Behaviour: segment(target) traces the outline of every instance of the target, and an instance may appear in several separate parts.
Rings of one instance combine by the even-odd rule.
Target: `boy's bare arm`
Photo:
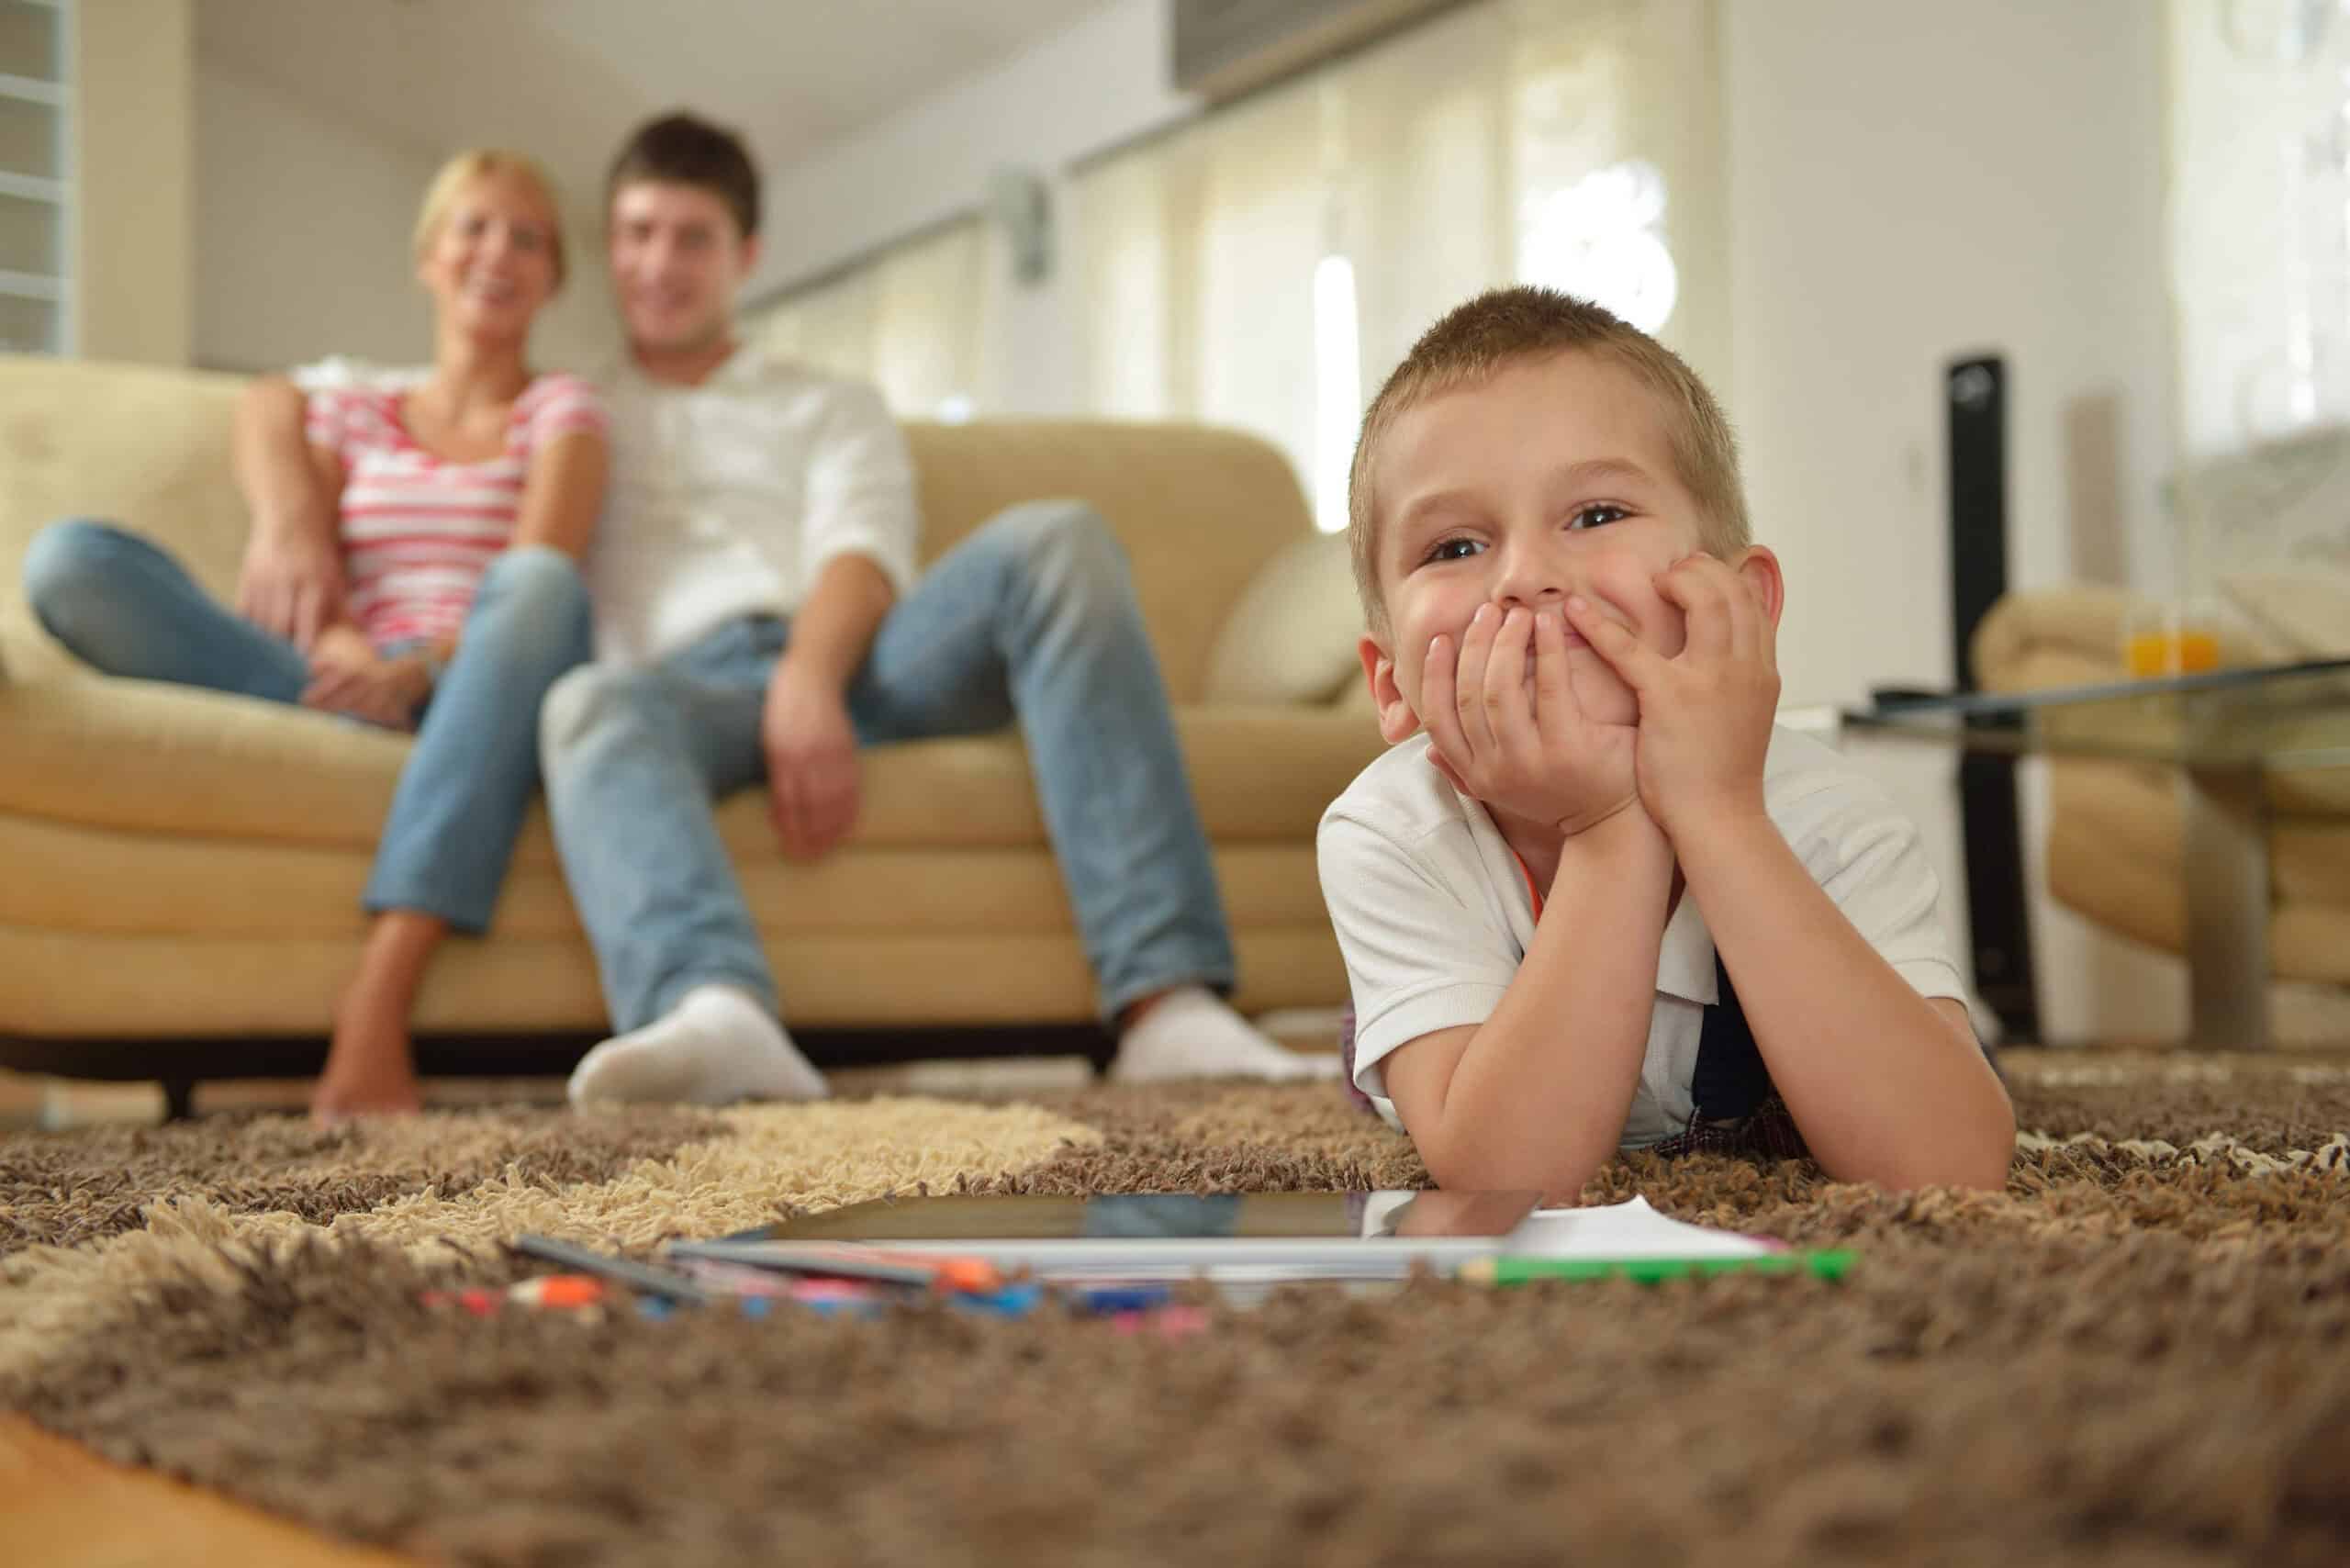
[[[308,650],[322,627],[334,623],[341,614],[344,580],[335,515],[336,494],[322,477],[305,438],[305,395],[285,376],[263,376],[241,395],[232,420],[232,461],[236,478],[253,522],[238,582],[237,610],[260,626]]]
[[[1658,577],[1658,589],[1688,617],[1683,653],[1666,659],[1578,602],[1570,607],[1578,629],[1633,689],[1639,702],[1639,778],[1642,800],[1666,834],[1736,990],[1774,1083],[1821,1164],[1837,1177],[1905,1187],[1934,1183],[2003,1186],[2013,1144],[2013,1111],[1954,1002],[1946,1011],[1908,986],[1816,882],[1766,812],[1762,780],[1778,690],[1773,610],[1728,564],[1698,554]]]
[[[1942,1183],[1995,1189],[2004,1186],[2014,1144],[2013,1109],[1978,1046],[1962,1003],[1919,994],[1851,924],[1766,816],[1713,821],[1685,831],[1675,844],[1691,895],[1697,899],[1776,1086],[1818,1160],[1831,1175],[1901,1188]]]
[[[1618,1145],[1643,1061],[1655,999],[1655,977],[1673,868],[1667,840],[1644,812],[1632,808],[1566,840],[1534,942],[1494,1013],[1481,1025],[1433,1032],[1399,1047],[1384,1063],[1389,1095],[1438,1184],[1460,1190],[1533,1190],[1569,1203]]]

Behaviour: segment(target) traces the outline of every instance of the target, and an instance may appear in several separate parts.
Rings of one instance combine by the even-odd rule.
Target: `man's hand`
[[[1570,599],[1568,611],[1576,628],[1636,695],[1639,710],[1636,774],[1640,797],[1653,819],[1677,842],[1688,829],[1728,814],[1762,812],[1764,764],[1780,690],[1774,624],[1755,590],[1727,563],[1702,554],[1687,557],[1654,579],[1660,595],[1684,611],[1687,639],[1681,654],[1666,659],[1582,598]]]
[[[313,651],[321,630],[333,624],[341,614],[345,582],[341,553],[330,529],[295,520],[273,523],[257,518],[247,543],[237,587],[237,612],[263,630],[288,640],[306,652]]]
[[[855,824],[860,802],[860,769],[856,734],[841,692],[832,681],[798,670],[788,656],[778,664],[767,693],[762,723],[762,742],[768,767],[771,817],[787,857],[813,860],[834,847]]]
[[[311,680],[299,698],[303,706],[347,715],[388,728],[405,730],[414,728],[416,711],[431,691],[431,677],[424,660],[409,655],[385,660],[353,629],[346,626],[330,626],[310,655]]]
[[[1448,636],[1434,638],[1423,671],[1420,711],[1432,737],[1431,757],[1456,787],[1492,808],[1555,826],[1570,836],[1614,815],[1635,801],[1633,725],[1597,722],[1586,718],[1572,685],[1564,620],[1558,610],[1481,606],[1457,652]]]

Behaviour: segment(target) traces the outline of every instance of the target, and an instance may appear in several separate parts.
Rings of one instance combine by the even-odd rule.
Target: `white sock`
[[[568,1081],[568,1097],[576,1107],[599,1102],[656,1102],[725,1104],[744,1099],[802,1101],[824,1098],[828,1092],[822,1076],[798,1049],[781,1025],[751,994],[732,986],[704,985],[690,991],[669,1013],[643,1028],[603,1041],[584,1057]]]
[[[1325,1058],[1289,1050],[1259,1031],[1206,988],[1192,984],[1168,992],[1124,1034],[1109,1075],[1114,1081],[1144,1082],[1192,1078],[1238,1076],[1268,1080],[1335,1079],[1340,1074],[1340,1059],[1334,1052]]]

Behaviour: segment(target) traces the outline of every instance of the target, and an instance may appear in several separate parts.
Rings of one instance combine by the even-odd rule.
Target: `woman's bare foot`
[[[359,969],[341,1000],[328,1058],[310,1102],[313,1121],[330,1126],[356,1115],[413,1113],[421,1110],[420,1086],[414,1070],[408,1021],[425,964],[448,928],[440,921],[408,911],[391,911],[380,916],[372,929]]]
[[[349,1016],[338,1025],[327,1062],[310,1101],[312,1122],[329,1127],[356,1115],[414,1113],[421,1110],[420,1086],[411,1063],[408,1039],[404,1027],[363,1025]]]

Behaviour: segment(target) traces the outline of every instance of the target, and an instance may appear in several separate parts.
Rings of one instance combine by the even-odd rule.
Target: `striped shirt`
[[[579,431],[605,437],[607,420],[598,395],[578,377],[552,373],[533,379],[512,406],[504,452],[487,460],[463,462],[439,458],[415,442],[401,414],[401,392],[352,387],[314,391],[307,401],[307,436],[311,444],[333,452],[345,476],[339,507],[348,610],[370,643],[381,650],[458,634],[487,566],[510,543],[533,456],[564,436]]]

